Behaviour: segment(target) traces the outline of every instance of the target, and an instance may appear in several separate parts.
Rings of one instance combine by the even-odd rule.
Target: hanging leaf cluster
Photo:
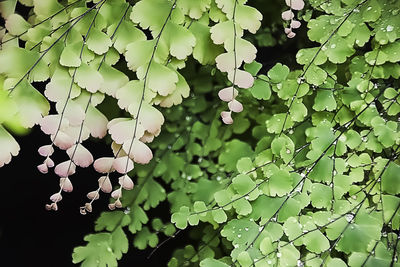
[[[0,63],[0,144],[0,165],[8,163],[21,149],[9,132],[38,125],[51,139],[38,149],[44,159],[37,168],[44,174],[52,167],[60,178],[59,190],[51,196],[47,209],[57,210],[65,192],[73,191],[73,175],[78,169],[92,166],[99,174],[93,190],[86,195],[90,200],[81,207],[81,213],[92,212],[93,204],[102,192],[111,194],[110,209],[96,220],[95,233],[85,236],[86,245],[74,248],[73,262],[88,266],[116,266],[129,247],[162,249],[162,244],[186,231],[191,233],[192,243],[175,251],[167,266],[200,266],[204,267],[247,266],[398,266],[400,215],[400,137],[399,124],[400,102],[400,39],[399,0],[291,0],[281,1],[277,19],[281,21],[282,35],[269,44],[281,42],[277,39],[296,37],[306,39],[295,55],[296,65],[277,63],[268,68],[255,61],[258,44],[276,30],[262,23],[264,2],[239,0],[146,0],[126,2],[121,0],[79,1],[35,1],[21,1],[32,8],[27,19],[14,12],[15,1],[6,1],[2,12],[6,22],[1,34]],[[84,143],[90,138],[109,138],[112,153],[95,158]],[[100,107],[110,99],[115,100],[120,115],[112,117]],[[151,216],[149,211],[167,203],[171,217]],[[56,149],[65,150],[67,161],[55,163],[51,157]],[[47,83],[43,94],[33,87],[38,81]],[[133,242],[128,237],[127,232],[133,233]],[[54,107],[55,113],[49,114],[50,106]]]

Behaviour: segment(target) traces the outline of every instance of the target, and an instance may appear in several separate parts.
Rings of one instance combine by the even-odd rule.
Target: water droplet
[[[107,251],[112,252],[112,249],[109,247],[107,247]]]
[[[245,230],[246,231],[248,231],[250,229],[246,227]]]
[[[354,216],[353,214],[349,213],[350,214],[346,214],[345,217],[348,222],[351,222],[353,220]]]
[[[241,234],[238,234],[237,237],[240,238],[241,238]]]
[[[245,199],[248,200],[249,198],[249,196],[245,196]]]
[[[263,227],[260,226],[259,228],[259,232],[263,231]]]
[[[394,27],[391,25],[389,25],[386,27],[386,31],[389,32],[393,31]]]
[[[270,260],[267,261],[268,264],[272,264],[272,261]]]
[[[304,267],[304,263],[300,260],[297,261],[297,266],[300,267]]]
[[[124,214],[129,214],[130,212],[130,207],[128,207],[124,210]]]
[[[219,181],[223,178],[221,176],[217,176],[216,180]]]
[[[290,148],[289,150],[288,148],[286,151],[287,154],[290,154],[291,152]]]
[[[336,44],[333,44],[329,47],[333,49],[336,47]]]
[[[279,259],[282,255],[279,251],[276,255]]]
[[[188,177],[187,175],[187,180],[189,180],[189,182],[192,178],[193,177],[189,175]]]
[[[237,244],[235,244],[234,247],[237,248],[240,246]]]
[[[370,5],[367,9],[367,11],[371,10],[372,8]]]

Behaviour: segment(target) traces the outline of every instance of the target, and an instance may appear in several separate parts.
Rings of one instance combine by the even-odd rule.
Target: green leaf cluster
[[[86,245],[75,248],[72,261],[87,266],[115,266],[131,245],[135,249],[155,248],[186,230],[191,238],[190,245],[175,250],[167,266],[396,266],[399,255],[400,203],[400,124],[400,39],[399,0],[312,0],[296,15],[302,19],[305,35],[298,34],[299,50],[291,58],[297,62],[276,63],[267,68],[254,60],[254,46],[272,46],[282,42],[282,36],[276,35],[278,17],[260,1],[249,3],[244,0],[141,0],[131,4],[121,0],[101,0],[89,9],[84,1],[61,3],[50,1],[26,1],[34,10],[27,20],[11,11],[6,18],[6,30],[2,38],[0,60],[12,63],[0,65],[0,143],[6,152],[0,152],[0,162],[8,163],[20,148],[7,129],[14,129],[12,123],[30,128],[49,113],[49,101],[54,102],[58,115],[65,116],[71,129],[81,129],[86,138],[77,137],[78,144],[91,136],[103,137],[108,131],[115,158],[120,151],[135,159],[135,166],[131,172],[135,185],[131,191],[124,191],[121,198],[123,210],[105,212],[96,220],[95,233],[85,237]],[[224,125],[219,117],[225,108],[218,98],[218,91],[231,85],[239,90],[237,98],[244,107],[231,125]],[[130,151],[135,138],[151,149],[153,158],[147,165],[136,161],[136,151]],[[49,80],[43,97],[31,83]],[[160,208],[169,207],[170,218],[149,215]],[[284,2],[270,5],[284,10]],[[248,78],[255,83],[240,86]],[[83,114],[84,122],[72,114]],[[25,41],[24,47],[19,47],[18,40]],[[112,100],[114,107],[103,107]],[[106,117],[114,119],[107,124]]]

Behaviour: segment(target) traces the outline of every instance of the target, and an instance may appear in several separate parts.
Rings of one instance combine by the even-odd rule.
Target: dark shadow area
[[[58,190],[59,178],[51,168],[48,174],[42,174],[35,168],[44,159],[36,152],[39,146],[49,143],[49,138],[36,126],[29,135],[16,138],[21,147],[20,155],[13,158],[12,162],[1,169],[0,201],[2,205],[2,213],[0,221],[0,251],[3,256],[0,262],[0,266],[73,266],[71,255],[74,247],[87,244],[82,238],[88,234],[94,232],[94,222],[102,211],[107,211],[108,197],[103,194],[100,199],[95,202],[93,212],[84,216],[79,213],[79,208],[87,201],[86,194],[96,188],[99,174],[95,172],[92,166],[85,169],[77,168],[77,173],[70,177],[74,187],[73,193],[63,193],[63,199],[59,204],[59,208],[57,212],[45,210],[45,204],[50,203],[49,196]],[[157,266],[165,266],[175,249],[181,247],[190,242],[187,236],[188,231],[184,231],[156,251],[151,258],[147,259],[152,249],[141,251],[134,248],[132,236],[128,234],[130,247],[128,252],[119,263],[119,266],[136,266],[140,265]],[[91,141],[85,143],[96,158],[111,154],[110,147],[102,142]],[[150,215],[155,213],[165,221],[170,220],[168,208],[161,205],[157,209],[150,211]],[[58,151],[53,158],[56,164],[67,159],[65,152]],[[166,236],[160,235],[161,242]]]

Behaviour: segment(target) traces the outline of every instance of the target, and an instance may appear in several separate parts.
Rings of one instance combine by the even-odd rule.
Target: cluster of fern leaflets
[[[59,177],[59,188],[50,198],[49,210],[58,210],[64,192],[73,191],[73,175],[79,167],[93,166],[100,175],[93,180],[93,190],[86,195],[90,200],[81,207],[82,214],[92,211],[94,202],[102,192],[111,194],[110,209],[96,220],[95,233],[85,236],[86,245],[74,248],[73,262],[88,266],[116,266],[129,247],[128,231],[134,235],[132,245],[136,249],[156,248],[185,231],[189,231],[194,244],[176,250],[167,266],[223,267],[228,266],[398,266],[400,230],[400,119],[400,2],[396,0],[281,0],[278,19],[283,19],[283,38],[300,38],[292,30],[307,26],[307,46],[296,53],[297,67],[278,63],[268,70],[256,61],[257,46],[252,40],[260,40],[269,25],[262,25],[265,2],[240,0],[142,0],[138,1],[110,0],[88,1],[25,0],[19,2],[32,8],[27,19],[14,12],[16,0],[8,0],[0,4],[6,27],[0,30],[0,166],[10,162],[21,148],[9,132],[38,125],[51,140],[39,148],[39,154],[45,158],[38,166],[40,172],[47,173],[52,166]],[[84,145],[91,138],[104,138],[111,143],[111,152],[96,159]],[[164,203],[169,204],[171,219],[150,217],[148,212]],[[99,107],[109,99],[115,99],[119,116],[113,117]],[[55,149],[65,150],[66,161],[55,164],[51,158]],[[43,95],[32,85],[45,81],[46,87]],[[49,100],[55,111],[51,115]]]

